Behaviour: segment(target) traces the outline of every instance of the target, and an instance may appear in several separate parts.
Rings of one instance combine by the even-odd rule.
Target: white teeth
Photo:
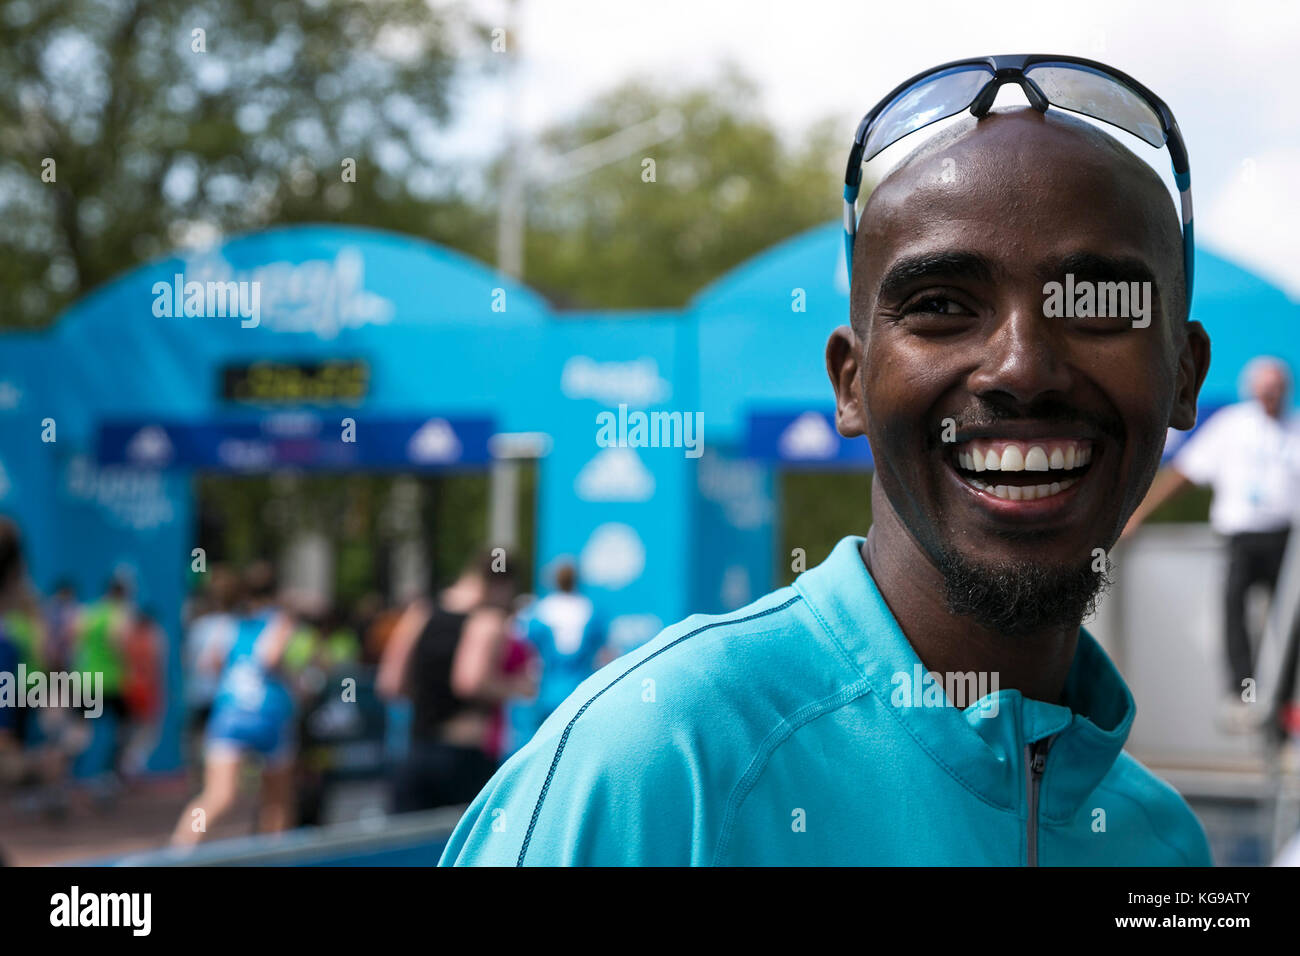
[[[1017,501],[1022,500],[1035,500],[1051,497],[1067,489],[1076,483],[1077,479],[1070,479],[1060,482],[1027,486],[990,485],[978,479],[966,478],[967,482],[976,488],[1001,499]]]
[[[1067,441],[1054,445],[1049,442],[1029,445],[1016,441],[976,439],[961,446],[954,453],[954,460],[957,466],[966,471],[1022,471],[1041,472],[1069,470],[1087,465],[1092,457],[1092,447],[1085,442]]]
[[[1092,460],[1092,446],[1084,442],[1066,441],[1059,445],[1046,444],[1028,445],[1024,442],[996,440],[986,442],[978,438],[958,447],[953,456],[959,465],[969,471],[1065,471],[1083,466]]]
[[[1042,447],[1036,445],[1030,448],[1024,459],[1024,470],[1029,471],[1047,471],[1049,468],[1049,461],[1046,453]]]

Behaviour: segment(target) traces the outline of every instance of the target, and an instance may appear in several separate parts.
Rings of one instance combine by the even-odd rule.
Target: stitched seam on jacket
[[[515,866],[522,866],[543,805],[570,734],[577,721],[598,698],[638,668],[695,635],[714,628],[745,623],[781,612],[804,599],[800,593],[781,604],[741,618],[720,620],[705,624],[675,639],[630,667],[588,699],[569,721],[563,732],[537,800]]]
[[[713,865],[717,866],[729,848],[729,844],[741,806],[768,765],[771,755],[797,731],[819,717],[827,715],[871,692],[870,684],[863,678],[825,698],[809,703],[778,724],[763,740],[745,772],[734,788],[727,807],[713,858]]]

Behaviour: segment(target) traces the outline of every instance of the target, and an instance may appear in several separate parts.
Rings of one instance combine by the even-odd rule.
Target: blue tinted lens
[[[865,143],[864,161],[869,160],[901,138],[926,126],[955,114],[970,106],[979,91],[992,77],[992,71],[985,65],[966,65],[952,68],[941,73],[925,78],[902,92],[880,112]]]
[[[1034,65],[1024,72],[1036,83],[1053,106],[1079,113],[1124,129],[1156,147],[1164,146],[1166,137],[1159,117],[1145,98],[1115,78],[1081,65],[1055,62]]]

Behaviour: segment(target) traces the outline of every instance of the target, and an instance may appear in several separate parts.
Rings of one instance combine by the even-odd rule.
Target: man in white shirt
[[[1253,655],[1245,618],[1245,597],[1250,586],[1261,583],[1274,593],[1294,513],[1300,501],[1300,419],[1289,410],[1291,379],[1287,365],[1274,357],[1260,357],[1248,363],[1241,378],[1249,399],[1218,411],[1197,430],[1156,478],[1145,500],[1134,513],[1124,532],[1126,538],[1159,506],[1192,484],[1213,487],[1210,526],[1228,539],[1229,559],[1225,598],[1225,638],[1232,697],[1239,700],[1243,682],[1253,674]]]
[[[571,562],[561,561],[554,571],[555,591],[537,601],[526,615],[525,637],[537,651],[541,666],[540,685],[526,725],[522,714],[518,733],[525,739],[588,677],[598,668],[598,661],[606,641],[604,626],[591,600],[579,592],[577,570]]]

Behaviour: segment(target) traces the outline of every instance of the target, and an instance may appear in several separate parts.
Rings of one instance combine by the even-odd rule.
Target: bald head
[[[1186,318],[1181,229],[1172,197],[1157,173],[1112,136],[1093,125],[1066,113],[1025,108],[992,112],[979,120],[966,116],[920,146],[882,179],[865,202],[854,252],[853,278],[868,276],[883,239],[923,229],[944,219],[985,217],[988,227],[1021,234],[1003,246],[1012,255],[1036,255],[1050,248],[1081,251],[1098,229],[1110,229],[1131,252],[1151,262],[1166,316]],[[864,306],[856,280],[853,295],[854,322]]]
[[[1270,416],[1277,418],[1281,416],[1285,408],[1291,384],[1289,370],[1285,363],[1278,359],[1267,356],[1254,358],[1244,369],[1243,375],[1245,390],[1249,396],[1259,403]]]

